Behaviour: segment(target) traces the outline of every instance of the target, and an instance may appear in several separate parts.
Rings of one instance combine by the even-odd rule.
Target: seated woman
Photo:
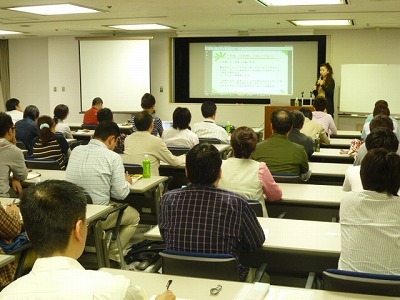
[[[200,142],[196,134],[191,131],[189,126],[191,119],[191,114],[189,109],[182,107],[178,107],[174,110],[173,117],[173,124],[172,128],[169,128],[163,131],[162,138],[168,146],[188,148],[192,148],[192,147]]]
[[[397,120],[390,116],[390,110],[387,105],[383,104],[378,104],[374,107],[373,114],[372,113],[373,117],[374,118],[379,115],[384,115],[390,117],[390,118],[393,124],[393,131],[396,135],[398,139],[400,136]],[[371,130],[370,125],[372,121],[372,119],[370,122],[366,122],[363,127],[363,129],[361,135],[361,140],[365,140],[367,136],[370,132]]]
[[[67,105],[62,104],[58,104],[54,109],[54,121],[56,125],[55,128],[56,132],[58,132],[62,133],[65,138],[68,139],[73,139],[73,136],[70,128],[68,124],[64,123],[64,121],[67,117],[69,113],[69,109]]]
[[[282,192],[279,186],[275,181],[265,163],[252,160],[250,157],[256,146],[258,139],[256,134],[251,128],[245,127],[240,127],[233,131],[230,141],[233,151],[234,157],[224,160],[221,167],[222,171],[222,177],[218,184],[218,188],[235,192],[242,195],[249,200],[258,200],[262,203],[264,217],[268,216],[266,208],[263,193],[269,201],[275,201],[280,200],[282,196]]]
[[[34,139],[33,144],[33,157],[36,159],[48,159],[55,160],[59,163],[61,170],[66,168],[67,161],[69,154],[69,148],[68,143],[61,133],[55,133],[55,124],[52,118],[49,116],[44,115],[44,116],[39,117],[37,123],[40,130],[40,135]]]
[[[351,271],[383,274],[400,275],[400,198],[398,194],[400,186],[400,156],[383,148],[369,150],[361,164],[360,173],[363,190],[356,192],[350,192],[342,199],[340,209],[341,239],[341,253],[339,263],[339,269]]]
[[[313,105],[315,109],[312,120],[313,121],[322,125],[322,126],[329,138],[331,134],[337,134],[337,129],[335,125],[334,121],[331,115],[327,113],[326,112],[327,105],[327,101],[324,97],[320,96],[317,96],[314,101]]]

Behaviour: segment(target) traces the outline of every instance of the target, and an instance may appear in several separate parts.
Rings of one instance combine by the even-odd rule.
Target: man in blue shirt
[[[234,193],[216,188],[221,176],[221,165],[222,161],[218,150],[212,144],[204,143],[193,147],[186,155],[186,173],[191,184],[187,187],[167,192],[161,200],[159,223],[160,232],[166,244],[166,248],[170,250],[218,254],[231,254],[237,257],[239,250],[253,251],[260,247],[265,240],[265,236],[254,212],[243,197]],[[239,264],[240,279],[244,281],[249,269]]]

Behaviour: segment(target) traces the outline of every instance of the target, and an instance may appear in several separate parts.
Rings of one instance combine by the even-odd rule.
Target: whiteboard
[[[400,79],[400,65],[396,64],[343,64],[341,67],[340,104],[340,111],[351,113],[372,113],[376,101],[381,99],[387,101],[392,115],[400,115],[400,91],[399,87]]]
[[[150,93],[150,43],[149,39],[137,40],[80,40],[80,69],[81,91],[81,110],[85,111],[92,106],[92,100],[96,97],[102,98],[105,107],[109,108],[114,112],[128,112],[141,111],[141,97],[146,93]]]

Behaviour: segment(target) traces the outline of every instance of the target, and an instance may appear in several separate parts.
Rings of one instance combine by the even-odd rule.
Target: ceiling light
[[[4,35],[19,34],[23,34],[22,32],[18,32],[5,30],[0,30],[0,35]]]
[[[101,11],[90,8],[84,7],[71,4],[54,4],[52,5],[39,5],[33,6],[13,7],[9,7],[5,9],[30,13],[42,15],[57,15],[69,14],[92,13],[97,13]]]
[[[347,4],[348,0],[256,0],[256,1],[265,6],[292,6],[311,5],[332,5],[343,4]]]
[[[290,22],[297,26],[350,26],[354,25],[354,24],[353,20],[292,20],[288,22]]]
[[[107,27],[109,27],[126,30],[157,30],[164,29],[162,30],[168,29],[172,29],[171,27],[163,25],[157,24],[133,24],[131,25],[111,25]]]

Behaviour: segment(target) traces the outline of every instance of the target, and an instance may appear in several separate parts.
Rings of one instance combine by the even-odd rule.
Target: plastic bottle
[[[299,101],[297,97],[296,96],[294,104],[295,106],[299,106]]]
[[[315,152],[320,152],[320,139],[319,134],[316,134],[315,145]]]
[[[148,154],[145,154],[145,157],[143,161],[143,178],[150,178],[151,176],[151,163],[149,159]]]
[[[229,134],[231,131],[231,125],[229,121],[226,122],[226,127],[225,128],[227,133]]]

